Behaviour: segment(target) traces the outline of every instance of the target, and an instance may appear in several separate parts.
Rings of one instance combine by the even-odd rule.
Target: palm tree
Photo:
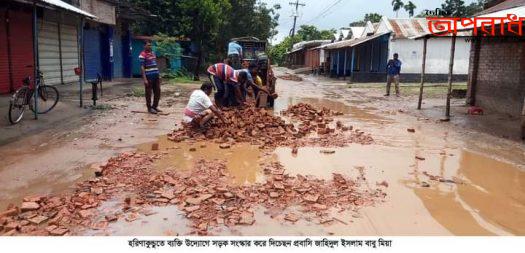
[[[404,6],[404,3],[400,0],[392,0],[393,11],[397,12],[396,13],[396,18],[398,17],[398,13],[400,9]]]
[[[409,15],[409,17],[413,17],[414,15],[415,9],[417,8],[415,4],[413,2],[409,1],[408,4],[404,5],[405,12],[406,11],[407,11]]]

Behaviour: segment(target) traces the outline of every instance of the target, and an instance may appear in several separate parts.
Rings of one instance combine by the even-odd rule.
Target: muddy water
[[[93,177],[93,171],[89,170],[91,164],[104,162],[109,158],[121,152],[134,150],[137,144],[154,140],[159,134],[164,134],[173,128],[176,122],[180,122],[181,98],[175,98],[179,103],[171,107],[167,105],[168,98],[162,100],[160,106],[169,116],[150,115],[143,113],[131,113],[131,111],[139,111],[144,110],[143,98],[126,97],[112,102],[102,101],[100,103],[113,105],[116,109],[100,112],[94,112],[81,118],[76,118],[39,133],[33,133],[23,137],[16,141],[0,147],[0,157],[2,161],[0,165],[0,210],[3,211],[10,203],[17,204],[26,196],[56,194],[66,191],[76,182]],[[185,93],[194,86],[184,84],[183,88]],[[37,122],[26,122],[23,124],[40,124]],[[164,91],[174,87],[166,87]]]
[[[256,146],[244,143],[238,143],[227,149],[221,149],[217,143],[209,142],[202,142],[188,143],[184,142],[178,143],[168,140],[166,136],[160,136],[157,142],[146,143],[138,146],[138,150],[149,153],[156,153],[160,152],[165,154],[162,158],[156,161],[154,167],[160,170],[172,170],[174,169],[187,170],[191,168],[195,162],[201,159],[211,160],[218,159],[226,162],[226,166],[230,175],[234,177],[234,183],[238,185],[254,183],[262,179],[260,164],[273,158],[265,154]],[[152,143],[159,144],[159,150],[152,150]]]
[[[189,233],[190,229],[188,220],[184,218],[185,214],[179,210],[176,206],[171,206],[159,207],[153,206],[145,209],[149,215],[140,215],[134,222],[129,222],[122,218],[115,222],[109,223],[105,229],[101,230],[89,229],[81,233],[84,235],[109,235],[124,236],[128,235],[143,236],[157,236],[161,235],[166,236],[171,236],[184,235]],[[110,200],[98,208],[103,213],[114,213],[114,210],[118,210],[122,208],[122,201]],[[104,221],[103,216],[99,220]]]
[[[324,178],[329,178],[333,172],[357,176],[363,170],[370,185],[385,180],[389,183],[390,202],[395,204],[380,205],[371,210],[365,210],[363,215],[384,211],[383,215],[388,215],[400,218],[406,216],[417,217],[428,213],[442,226],[452,233],[460,235],[524,234],[525,210],[525,173],[510,164],[462,150],[458,155],[448,154],[426,154],[424,161],[416,162],[413,151],[403,148],[396,148],[373,145],[369,146],[351,145],[350,147],[335,149],[335,154],[327,155],[320,152],[321,148],[300,148],[297,155],[292,155],[289,148],[279,148],[275,151],[279,159],[290,173],[302,173]],[[379,229],[370,233],[409,234],[426,233],[415,226],[405,227],[398,224],[385,230]],[[443,183],[430,180],[427,176],[423,175],[423,171],[449,179],[456,178],[465,184]],[[430,183],[430,187],[421,187],[422,182]],[[398,205],[411,206],[409,210]],[[431,224],[427,224],[425,230],[429,230]],[[400,220],[387,222],[395,224]],[[417,223],[425,222],[421,220]]]

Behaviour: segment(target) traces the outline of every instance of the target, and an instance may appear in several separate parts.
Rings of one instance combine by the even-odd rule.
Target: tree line
[[[277,34],[276,28],[278,24],[280,5],[269,6],[256,0],[126,0],[132,5],[151,13],[149,17],[135,21],[132,28],[135,34],[148,35],[162,34],[168,36],[189,38],[196,45],[198,53],[194,76],[198,78],[198,73],[203,67],[204,63],[213,63],[221,61],[226,55],[227,44],[231,38],[249,36],[253,36],[263,40],[269,40]]]

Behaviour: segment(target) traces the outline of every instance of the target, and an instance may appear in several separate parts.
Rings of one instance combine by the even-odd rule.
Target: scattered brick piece
[[[34,202],[23,202],[20,208],[21,211],[23,212],[36,210],[40,208],[40,205],[38,203]]]
[[[60,228],[57,228],[51,231],[50,234],[54,236],[62,236],[66,234],[66,233],[70,231],[69,230],[68,228],[58,227]]]
[[[30,219],[27,220],[36,225],[38,225],[48,220],[50,218],[45,216],[39,215]]]
[[[159,150],[159,143],[153,143],[151,147],[152,152],[153,151],[155,151]]]
[[[118,220],[118,217],[115,215],[106,215],[105,218],[106,221],[110,222],[114,222]]]
[[[245,225],[251,225],[255,222],[254,215],[252,212],[245,211],[241,213],[240,219],[238,224]]]
[[[289,214],[286,214],[284,219],[288,221],[294,222],[294,223],[298,221],[299,219],[299,218],[296,214],[292,213],[287,213]]]
[[[224,143],[222,144],[221,144],[218,146],[222,149],[228,149],[232,146],[230,144]]]

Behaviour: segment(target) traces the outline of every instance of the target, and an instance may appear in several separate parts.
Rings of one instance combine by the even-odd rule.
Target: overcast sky
[[[391,0],[299,0],[307,5],[303,7],[299,7],[299,15],[297,23],[297,27],[304,24],[314,25],[322,29],[336,28],[337,29],[347,26],[350,22],[363,19],[364,15],[367,13],[375,12],[388,17],[394,17],[397,15],[392,11]],[[270,6],[272,6],[277,3],[281,5],[278,31],[278,35],[274,38],[274,42],[282,40],[289,32],[293,25],[293,21],[292,14],[295,8],[288,3],[295,2],[295,0],[259,0],[265,2]],[[418,7],[415,11],[416,15],[425,9],[434,9],[441,6],[444,0],[410,0]],[[408,14],[403,10],[399,10],[399,17],[408,17]],[[476,0],[465,0],[465,3],[468,4]],[[334,6],[326,11],[326,8],[333,5]],[[408,0],[403,0],[403,2],[408,3]]]

